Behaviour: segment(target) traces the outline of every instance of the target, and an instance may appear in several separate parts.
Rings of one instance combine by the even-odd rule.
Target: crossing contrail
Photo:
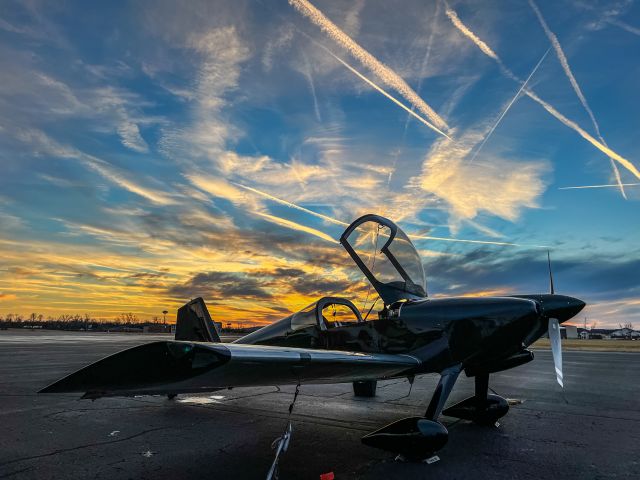
[[[524,82],[516,94],[507,106],[496,122],[486,136],[474,154],[470,161],[472,163],[485,144],[504,117],[511,107],[519,97],[522,92],[530,80],[544,60],[549,52],[550,49],[548,49],[541,58],[536,65],[530,74]]]
[[[640,179],[640,171],[629,161],[595,138],[583,129],[576,123],[559,112],[551,105],[539,97],[530,88],[525,87],[524,92],[527,96],[539,104],[550,114],[563,124],[573,130],[599,150],[623,166],[637,178]],[[456,13],[445,3],[447,15],[452,21],[453,25],[468,38],[485,54],[496,61],[504,75],[519,83],[523,81],[508,68],[491,48],[462,23]]]
[[[290,4],[299,12],[315,24],[333,40],[340,45],[374,73],[388,86],[394,89],[413,105],[437,127],[443,130],[448,129],[448,125],[398,74],[389,67],[381,62],[350,37],[307,0],[289,0]]]
[[[575,93],[583,107],[587,113],[592,123],[597,136],[600,141],[603,145],[607,146],[606,142],[601,134],[599,125],[570,67],[567,59],[557,37],[550,29],[539,8],[533,0],[529,0],[530,5],[537,17],[547,37],[551,43],[558,59]],[[622,195],[625,199],[627,198],[624,189],[619,171],[613,159],[609,157],[614,173],[614,174]]]

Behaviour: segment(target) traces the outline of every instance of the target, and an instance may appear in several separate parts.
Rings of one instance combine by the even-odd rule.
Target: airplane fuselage
[[[500,362],[515,357],[547,331],[549,317],[557,318],[561,322],[572,317],[585,306],[580,300],[562,295],[536,294],[505,297],[456,297],[414,300],[396,303],[381,311],[377,319],[328,328],[324,330],[311,326],[293,331],[287,318],[239,339],[235,343],[254,344],[376,353],[409,354],[421,360],[423,365],[416,373],[439,372],[451,365],[460,364],[469,371],[479,368],[500,369]]]

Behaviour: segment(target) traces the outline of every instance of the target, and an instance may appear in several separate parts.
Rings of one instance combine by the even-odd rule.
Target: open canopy
[[[395,224],[391,221],[377,215],[369,214],[359,218],[350,225],[341,236],[340,242],[372,284],[386,305],[404,299],[426,298],[426,284],[424,271],[421,259],[416,249],[405,233]]]

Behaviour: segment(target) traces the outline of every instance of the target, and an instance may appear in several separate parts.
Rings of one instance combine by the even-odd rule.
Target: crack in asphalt
[[[92,447],[124,442],[144,435],[156,431],[177,428],[175,427],[155,427],[157,428],[148,429],[137,433],[127,437],[123,437],[115,440],[107,441],[95,442],[78,446],[55,450],[51,452],[42,454],[22,457],[4,462],[0,464],[0,468],[8,465],[31,460],[58,455],[60,454]]]
[[[309,423],[327,426],[368,432],[379,423],[375,422],[345,421],[327,417],[298,413],[293,413],[290,418],[303,423]],[[285,419],[289,418],[288,412],[284,411],[280,413],[270,410],[259,409],[245,406],[237,407],[230,405],[212,404],[208,405],[188,404],[182,404],[190,408],[195,408],[244,415],[248,412],[260,417],[278,419]],[[214,421],[214,419],[204,421]]]
[[[113,407],[82,408],[76,409],[67,409],[54,412],[46,414],[41,418],[49,418],[53,417],[67,413],[74,413],[97,412],[115,410],[125,410],[142,409],[157,408],[161,408],[165,405],[155,404],[148,402],[148,405],[133,406]]]
[[[32,469],[32,467],[30,466],[19,470],[0,475],[0,479],[4,478],[8,478],[15,475],[19,474]]]
[[[594,418],[616,420],[620,420],[636,422],[640,422],[640,418],[636,418],[622,417],[606,415],[599,414],[579,413],[566,411],[556,410],[544,410],[533,408],[524,407],[520,406],[519,409],[524,410],[528,412],[535,412],[534,415],[539,416],[536,414],[556,414],[561,416],[566,415],[576,416],[581,417],[589,417]]]

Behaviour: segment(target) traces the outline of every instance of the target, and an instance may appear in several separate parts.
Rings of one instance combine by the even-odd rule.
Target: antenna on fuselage
[[[550,254],[549,250],[547,251],[548,259],[548,266],[550,285],[550,293],[552,294],[556,293],[554,291],[554,285],[552,271],[551,267]]]

